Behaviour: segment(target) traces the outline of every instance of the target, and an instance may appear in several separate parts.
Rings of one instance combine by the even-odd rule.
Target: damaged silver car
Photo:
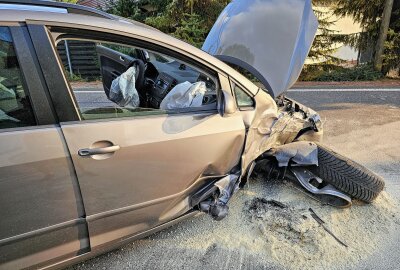
[[[205,42],[202,49],[235,68],[251,75],[263,85],[255,97],[257,106],[255,115],[249,125],[241,166],[241,177],[246,173],[248,178],[258,162],[258,168],[265,173],[267,179],[271,177],[291,179],[307,190],[315,198],[332,206],[347,207],[351,205],[351,197],[370,203],[384,187],[384,180],[366,168],[340,155],[320,144],[323,133],[321,120],[318,113],[284,96],[285,92],[295,83],[299,76],[317,31],[318,21],[311,7],[311,1],[235,1],[231,2],[220,15]],[[275,99],[276,104],[272,104],[271,99],[265,97],[266,93]],[[241,184],[245,181],[242,177]]]
[[[297,79],[316,33],[317,23],[309,0],[234,0],[223,11],[200,50],[145,25],[110,15],[87,7],[48,1],[0,0],[0,206],[0,269],[41,268],[59,268],[105,252],[132,240],[146,236],[202,211],[219,221],[229,213],[228,202],[234,193],[244,185],[255,169],[264,173],[266,180],[273,178],[292,179],[316,198],[328,204],[341,207],[350,206],[352,197],[370,203],[384,187],[384,180],[367,169],[321,145],[322,123],[317,112],[285,97],[284,93]],[[243,70],[261,82],[263,87],[257,86],[235,69]]]

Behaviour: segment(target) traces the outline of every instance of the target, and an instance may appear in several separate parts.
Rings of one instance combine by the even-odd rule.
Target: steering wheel
[[[136,80],[135,83],[136,89],[140,92],[141,92],[145,91],[144,87],[145,83],[145,76],[144,78],[145,70],[145,65],[143,61],[139,59],[135,59],[129,64],[129,68],[130,67],[134,66],[136,70],[135,79]]]

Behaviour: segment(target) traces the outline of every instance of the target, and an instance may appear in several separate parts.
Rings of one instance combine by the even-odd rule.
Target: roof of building
[[[77,4],[94,8],[100,8],[104,9],[107,8],[107,4],[111,1],[109,0],[78,0]]]

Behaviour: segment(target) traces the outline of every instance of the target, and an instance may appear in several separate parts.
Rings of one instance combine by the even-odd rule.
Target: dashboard
[[[187,81],[191,82],[202,81],[206,83],[207,91],[203,99],[203,105],[215,103],[217,102],[215,82],[211,79],[197,71],[176,61],[173,61],[168,63],[150,62],[146,62],[145,79],[145,85],[147,89],[147,100],[150,107],[158,109],[160,106],[161,102],[170,91],[178,84]]]

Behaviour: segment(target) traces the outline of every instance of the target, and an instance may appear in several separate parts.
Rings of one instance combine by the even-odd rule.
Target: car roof
[[[29,6],[34,6],[40,8],[44,11],[46,10],[45,8],[53,8],[53,13],[58,9],[62,10],[62,9],[66,10],[70,13],[85,14],[85,15],[101,17],[110,19],[114,19],[116,18],[112,15],[99,10],[93,8],[80,5],[77,5],[65,2],[60,2],[45,0],[0,0],[0,4],[6,4],[13,5],[13,8],[17,10]],[[52,10],[52,9],[48,9],[48,10]]]
[[[55,26],[73,26],[90,30],[99,30],[116,33],[120,32],[142,37],[148,40],[174,48],[187,53],[210,64],[216,68],[239,80],[240,83],[255,95],[259,89],[246,78],[228,65],[219,60],[213,56],[191,45],[144,24],[134,21],[121,18],[92,8],[66,3],[62,3],[50,1],[28,0],[0,0],[0,22],[14,22],[18,23],[22,22]]]
[[[58,2],[50,0],[0,0],[0,9],[7,10],[21,10],[43,12],[65,13],[72,14],[78,14],[90,16],[103,18],[118,21],[123,21],[131,23],[138,26],[143,26],[141,27],[156,29],[142,23],[125,18],[115,15],[107,13],[101,10],[90,7],[64,2]]]

